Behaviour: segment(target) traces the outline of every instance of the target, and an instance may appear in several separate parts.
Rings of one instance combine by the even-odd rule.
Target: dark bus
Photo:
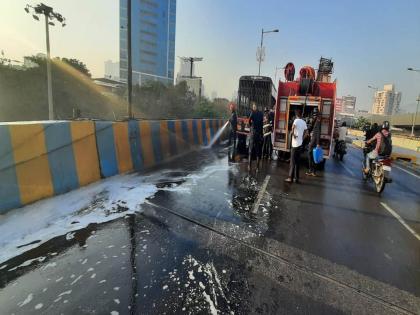
[[[238,133],[243,134],[248,134],[249,130],[248,123],[248,118],[252,109],[252,103],[255,102],[259,110],[263,111],[265,107],[271,108],[276,104],[277,91],[270,77],[260,76],[249,76],[240,77],[239,83],[237,107],[238,121]]]

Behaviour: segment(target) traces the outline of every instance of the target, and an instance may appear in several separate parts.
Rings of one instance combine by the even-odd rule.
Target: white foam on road
[[[67,241],[73,241],[75,235],[74,231],[82,229],[93,223],[104,223],[142,210],[142,206],[147,198],[151,198],[160,190],[165,190],[180,194],[191,193],[196,186],[209,177],[215,176],[228,170],[234,173],[238,172],[238,168],[220,163],[207,166],[195,172],[173,176],[175,172],[183,172],[179,170],[162,170],[153,174],[144,176],[139,174],[117,175],[65,194],[42,200],[30,205],[10,211],[0,217],[0,264],[29,250],[37,247],[54,237],[65,235]],[[181,184],[173,184],[168,187],[157,188],[162,181],[175,183],[180,180]]]
[[[21,307],[31,302],[33,298],[33,294],[31,292],[24,301],[18,303],[18,306]]]
[[[175,177],[171,177],[171,181],[182,181],[182,183],[178,185],[171,185],[167,187],[159,188],[159,190],[169,191],[181,194],[191,194],[194,188],[198,185],[203,183],[206,179],[220,174],[224,174],[229,171],[236,175],[239,171],[237,167],[235,166],[224,164],[215,164],[204,167],[199,171],[188,174]],[[157,182],[161,179],[165,177],[165,172],[169,172],[166,170],[156,174],[154,174],[147,177],[147,181]]]
[[[72,238],[72,234],[67,233],[84,228],[92,223],[101,223],[113,220],[131,213],[141,211],[141,206],[147,198],[153,196],[158,190],[155,185],[144,182],[142,177],[136,174],[118,175],[65,194],[42,200],[19,209],[12,210],[1,217],[0,222],[1,237],[0,242],[0,263],[38,246],[54,237],[67,234],[68,241]],[[18,247],[35,241],[40,242],[19,248]]]
[[[9,271],[13,271],[22,267],[25,267],[30,265],[35,262],[40,262],[44,261],[46,257],[45,256],[41,256],[33,259],[28,260],[17,266],[10,269],[9,270]]]
[[[37,310],[41,309],[43,306],[43,305],[44,304],[40,303],[36,305],[35,308]]]

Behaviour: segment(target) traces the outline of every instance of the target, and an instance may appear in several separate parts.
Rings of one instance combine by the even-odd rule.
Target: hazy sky
[[[266,35],[264,42],[266,49],[266,60],[262,66],[262,74],[274,77],[275,67],[283,66],[291,60],[298,67],[308,64],[316,67],[320,56],[332,57],[335,63],[334,78],[338,79],[338,95],[356,95],[358,108],[370,109],[374,92],[366,87],[372,85],[379,87],[387,83],[395,83],[398,90],[403,92],[402,105],[404,109],[414,110],[416,96],[420,91],[420,73],[407,72],[406,67],[420,68],[420,0],[357,0],[325,1],[307,0],[294,1],[274,0],[177,0],[176,56],[200,56],[205,58],[197,67],[197,74],[203,76],[206,93],[217,92],[218,96],[231,98],[238,85],[240,75],[257,73],[256,48],[259,44],[261,28],[278,28],[280,32]],[[95,76],[103,76],[103,62],[108,59],[118,60],[118,0],[44,0],[67,18],[67,27],[51,27],[51,55],[78,58],[86,63]],[[18,58],[27,55],[45,51],[44,24],[35,21],[22,10],[26,3],[38,3],[34,1],[1,0],[0,23],[0,50],[4,50],[7,57]]]

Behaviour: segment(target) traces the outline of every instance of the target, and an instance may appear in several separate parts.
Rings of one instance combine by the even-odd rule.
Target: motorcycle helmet
[[[384,129],[388,131],[389,131],[390,127],[390,125],[389,121],[384,121],[382,125],[382,128],[380,129]]]

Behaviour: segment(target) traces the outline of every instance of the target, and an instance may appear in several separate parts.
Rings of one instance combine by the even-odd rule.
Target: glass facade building
[[[150,80],[159,81],[165,84],[173,84],[174,78],[175,48],[176,10],[176,0],[120,0],[120,77],[122,82],[127,82],[127,1],[132,1],[131,20],[132,18],[132,75],[133,85],[141,85],[145,82]]]

